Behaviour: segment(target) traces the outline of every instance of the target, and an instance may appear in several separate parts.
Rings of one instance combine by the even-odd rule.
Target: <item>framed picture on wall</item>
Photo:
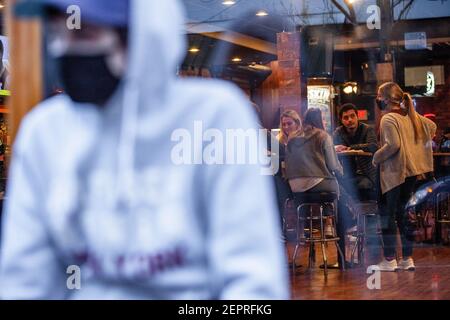
[[[307,85],[308,99],[308,109],[313,108],[317,108],[321,110],[325,130],[331,134],[333,131],[333,99],[334,93],[332,85]]]

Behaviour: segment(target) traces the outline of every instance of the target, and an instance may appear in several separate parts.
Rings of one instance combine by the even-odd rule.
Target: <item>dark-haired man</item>
[[[341,107],[339,114],[339,118],[342,125],[335,130],[333,137],[336,151],[339,152],[350,150],[360,150],[373,153],[378,149],[376,134],[374,128],[359,121],[358,117],[357,108],[352,104],[346,104]],[[351,193],[356,186],[360,199],[369,197],[375,187],[376,173],[376,169],[372,166],[370,157],[347,157],[343,159],[344,175],[344,179],[347,188]]]

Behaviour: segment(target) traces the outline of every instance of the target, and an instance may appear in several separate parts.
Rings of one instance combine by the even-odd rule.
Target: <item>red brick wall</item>
[[[296,32],[285,32],[277,34],[277,50],[278,60],[271,63],[272,75],[262,83],[262,106],[263,122],[266,127],[275,127],[275,124],[279,122],[278,116],[281,111],[288,109],[293,109],[301,114],[302,97],[302,93],[306,93],[301,81],[300,58],[300,33]]]
[[[272,73],[263,83],[261,87],[262,104],[262,113],[263,123],[266,128],[270,128],[277,127],[277,114],[279,107],[279,72],[278,61],[274,61],[270,63]]]
[[[300,58],[300,33],[296,32],[285,32],[277,34],[277,50],[279,66],[279,103],[282,110],[289,109],[293,109],[300,113],[301,109],[301,96],[302,92],[301,87]]]

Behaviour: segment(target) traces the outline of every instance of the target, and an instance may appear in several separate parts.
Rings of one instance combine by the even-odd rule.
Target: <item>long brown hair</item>
[[[304,117],[304,121],[303,123],[305,127],[308,126],[308,125],[318,129],[325,130],[322,117],[322,113],[320,109],[316,108],[309,108]]]
[[[388,82],[383,84],[379,88],[379,93],[381,97],[395,105],[399,106],[404,105],[406,109],[406,111],[412,122],[414,131],[415,138],[415,142],[425,139],[425,134],[422,122],[418,114],[416,113],[411,95],[401,89],[399,85],[393,82]]]
[[[283,144],[287,144],[288,140],[293,137],[297,136],[301,133],[302,129],[302,125],[300,116],[299,115],[295,110],[289,109],[283,112],[280,117],[280,127],[279,125],[280,131],[278,138],[279,142]],[[283,130],[282,125],[282,119],[286,117],[291,118],[297,125],[298,129],[294,132],[289,135],[291,136],[286,136]]]

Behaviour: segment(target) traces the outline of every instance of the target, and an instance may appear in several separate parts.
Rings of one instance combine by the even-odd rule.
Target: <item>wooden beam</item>
[[[352,43],[352,38],[341,38],[334,46],[334,50],[352,50],[361,49],[376,48],[380,47],[380,43],[378,41],[368,42],[362,42]],[[450,37],[442,37],[440,38],[435,38],[427,39],[427,44],[443,43],[450,42]],[[406,41],[402,40],[393,40],[389,42],[391,46],[404,46]]]
[[[263,52],[275,55],[277,55],[277,48],[276,44],[253,37],[240,33],[229,30],[212,25],[204,23],[199,23],[192,22],[186,25],[188,33],[201,34],[211,38],[229,42],[240,46]]]
[[[240,46],[271,54],[277,55],[277,48],[275,44],[262,40],[242,34],[235,32],[229,31],[224,33],[220,32],[215,32],[201,33],[205,36],[216,39],[229,42]]]
[[[18,20],[13,16],[12,9],[17,0],[8,0],[6,4],[6,14],[7,36],[9,37],[10,49],[11,94],[8,100],[9,116],[9,127],[11,140],[12,144],[15,138],[21,121],[25,114],[43,99],[42,54],[42,48],[41,39],[42,35],[40,22],[37,20]]]

